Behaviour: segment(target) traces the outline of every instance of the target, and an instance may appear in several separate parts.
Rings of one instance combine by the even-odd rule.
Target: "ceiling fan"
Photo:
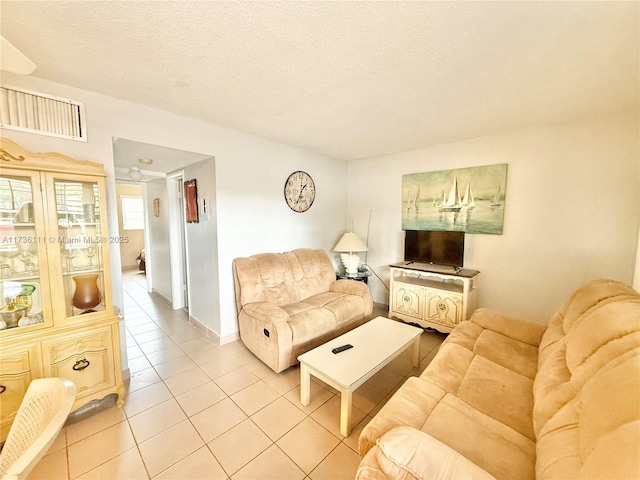
[[[1,44],[0,42],[0,70],[8,71],[14,73],[27,75],[35,71],[36,65],[6,39],[0,35]]]

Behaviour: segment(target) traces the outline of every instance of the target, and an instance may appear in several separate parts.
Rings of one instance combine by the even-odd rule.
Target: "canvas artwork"
[[[402,194],[402,230],[434,230],[463,231],[467,233],[502,234],[506,194],[507,164],[492,165],[403,175]]]

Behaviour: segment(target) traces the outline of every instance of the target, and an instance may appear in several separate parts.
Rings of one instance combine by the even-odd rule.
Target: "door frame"
[[[172,305],[174,310],[188,308],[190,303],[189,299],[188,270],[189,262],[186,224],[184,212],[184,204],[183,185],[184,177],[183,170],[167,175],[166,180],[169,211],[169,237]]]

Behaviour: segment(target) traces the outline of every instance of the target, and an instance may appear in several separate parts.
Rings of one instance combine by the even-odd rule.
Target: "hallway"
[[[353,398],[354,430],[348,438],[339,434],[340,397],[337,391],[313,378],[310,406],[301,406],[299,399],[299,370],[297,366],[278,374],[269,369],[238,341],[219,346],[188,321],[186,311],[173,311],[166,302],[146,292],[144,273],[131,270],[124,273],[125,321],[131,378],[123,409],[113,407],[64,428],[47,455],[30,475],[29,479],[222,479],[352,479],[358,466],[357,441],[362,428],[408,376],[419,374],[412,367],[410,349],[392,362],[356,391]],[[427,365],[445,336],[425,331],[421,338],[421,370]]]

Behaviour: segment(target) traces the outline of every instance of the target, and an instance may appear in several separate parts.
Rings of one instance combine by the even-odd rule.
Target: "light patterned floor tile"
[[[206,383],[199,386],[182,394],[177,396],[176,399],[186,414],[190,417],[203,410],[226,398],[226,394],[211,380]]]
[[[319,424],[310,418],[307,418],[299,424],[281,438],[275,443],[306,473],[310,473],[337,445],[340,441],[336,436],[331,434]]]
[[[151,367],[134,373],[130,373],[130,377],[129,381],[128,390],[130,393],[141,389],[159,382],[162,381],[160,377],[157,373],[154,368]]]
[[[76,423],[71,424],[66,427],[66,432],[67,444],[70,445],[119,423],[126,419],[125,412],[120,408],[114,406],[89,417]]]
[[[202,447],[204,443],[189,421],[186,420],[139,444],[139,449],[150,476],[155,476],[186,457]]]
[[[299,366],[293,366],[279,373],[272,372],[263,378],[264,381],[273,388],[282,394],[284,394],[293,389],[300,384],[300,375]]]
[[[73,479],[93,469],[132,448],[135,447],[135,441],[127,421],[123,421],[115,425],[68,446],[69,476]]]
[[[259,381],[258,377],[257,377],[243,367],[241,368],[217,378],[213,381],[228,395],[232,395],[254,383]]]
[[[42,458],[40,462],[36,465],[27,478],[27,480],[68,480],[67,451],[63,449],[64,450],[59,450]]]
[[[202,437],[207,443],[247,418],[246,414],[228,398],[224,399],[190,418],[191,421]]]
[[[278,398],[280,394],[265,383],[261,381],[256,382],[231,396],[231,399],[249,416],[268,405]]]
[[[187,356],[178,346],[174,344],[156,351],[146,354],[147,358],[152,365],[156,366],[174,359]]]
[[[284,397],[281,397],[276,400],[250,417],[273,441],[277,440],[307,417],[305,414]]]
[[[129,418],[143,411],[167,400],[173,397],[163,382],[160,382],[131,393],[126,397],[123,409]]]
[[[341,402],[339,396],[334,396],[327,402],[313,412],[310,416],[312,418],[330,432],[340,439],[344,438],[340,432],[340,404]],[[354,406],[352,406],[352,426],[359,424],[366,415],[365,413]]]
[[[154,477],[154,480],[175,480],[179,479],[190,480],[223,480],[229,477],[214,457],[208,447],[203,447],[181,460],[158,475]]]
[[[164,383],[174,396],[177,396],[205,383],[209,382],[210,379],[200,368],[196,367],[171,377],[164,380]]]
[[[79,477],[78,480],[148,480],[149,477],[137,447],[127,451],[103,464]]]
[[[131,429],[138,444],[167,429],[183,421],[187,418],[183,411],[176,400],[172,398],[169,400],[144,411],[139,414],[129,418],[129,422]]]
[[[303,480],[306,474],[274,444],[266,450],[231,477],[234,480]]]
[[[192,360],[185,356],[186,357],[179,357],[160,364],[154,367],[159,375],[163,379],[167,379],[194,368],[197,367]]]
[[[210,362],[200,365],[200,367],[212,380],[216,380],[216,379],[242,367],[242,365],[225,354],[224,356],[221,356]]]
[[[227,473],[233,474],[267,448],[273,444],[273,443],[251,420],[247,419],[218,437],[207,445]]]
[[[355,476],[360,460],[359,455],[355,453],[352,449],[341,443],[313,470],[309,476],[311,480],[352,480]]]

